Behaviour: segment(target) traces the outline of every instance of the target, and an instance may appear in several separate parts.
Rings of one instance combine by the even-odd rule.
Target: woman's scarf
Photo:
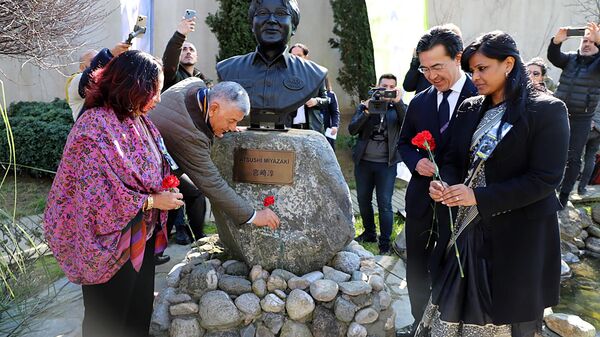
[[[506,110],[506,104],[504,103],[487,110],[472,136],[471,145],[469,151],[471,154],[471,159],[469,168],[464,184],[470,188],[480,187],[485,186],[485,162],[493,152],[504,137],[513,126],[506,122],[502,123],[502,119]],[[448,252],[465,228],[475,220],[479,214],[477,206],[471,206],[459,207],[456,223],[457,225],[447,247]],[[500,132],[498,128],[503,128]]]
[[[107,282],[124,264],[123,253],[135,241],[125,238],[133,234],[128,228],[133,225],[132,220],[137,216],[144,223],[153,224],[157,222],[165,224],[166,212],[157,211],[145,212],[139,217],[143,205],[149,194],[160,192],[162,179],[170,172],[161,157],[157,158],[148,145],[148,137],[135,127],[134,119],[126,118],[121,123],[111,109],[95,108],[87,111],[78,119],[68,137],[60,164],[49,195],[44,220],[44,225],[47,241],[64,272],[73,283],[94,284]],[[141,122],[145,123],[156,144],[163,144],[159,132],[145,116],[141,116]],[[166,243],[166,231],[157,232],[157,242]],[[165,248],[163,243],[158,249]]]

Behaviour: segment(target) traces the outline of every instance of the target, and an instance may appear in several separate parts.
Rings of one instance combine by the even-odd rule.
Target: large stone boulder
[[[233,222],[222,209],[215,205],[214,212],[220,238],[234,256],[241,258],[249,265],[259,265],[268,270],[282,268],[298,275],[321,269],[334,255],[345,247],[354,237],[353,215],[349,190],[334,153],[323,135],[313,131],[299,130],[291,130],[287,132],[264,132],[248,131],[227,134],[224,138],[215,142],[213,149],[213,160],[224,178],[236,192],[258,210],[263,208],[263,199],[267,196],[273,195],[276,203],[270,207],[279,217],[281,221],[280,229],[275,231],[265,228],[242,225]],[[293,166],[293,184],[283,185],[233,182],[234,153],[235,149],[249,149],[273,151],[292,151],[295,155]]]

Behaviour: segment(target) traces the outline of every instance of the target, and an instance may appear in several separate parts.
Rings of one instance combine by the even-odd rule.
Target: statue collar
[[[280,63],[286,67],[287,69],[289,66],[289,62],[290,56],[291,55],[289,54],[287,44],[282,54],[278,55],[273,61],[269,63],[266,57],[260,52],[258,46],[256,49],[253,56],[252,63],[253,65],[259,62],[261,62],[268,66],[271,66],[275,64]]]

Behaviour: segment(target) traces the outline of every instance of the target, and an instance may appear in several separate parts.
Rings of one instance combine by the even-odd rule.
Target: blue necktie
[[[438,116],[440,128],[440,134],[442,134],[448,127],[450,116],[450,108],[448,100],[448,96],[452,93],[452,90],[448,90],[444,92],[443,93],[443,98],[438,108]]]

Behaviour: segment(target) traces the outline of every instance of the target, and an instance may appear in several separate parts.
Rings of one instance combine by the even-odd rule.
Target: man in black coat
[[[575,184],[581,169],[581,158],[591,127],[592,118],[600,97],[600,55],[597,43],[600,43],[600,29],[595,23],[589,23],[584,35],[581,39],[580,47],[576,52],[564,53],[560,50],[563,42],[568,38],[568,27],[561,27],[552,39],[548,47],[547,57],[552,64],[562,69],[558,87],[554,95],[565,102],[568,110],[570,130],[569,151],[567,165],[561,185],[559,198],[563,207],[567,204],[569,195]],[[578,192],[585,192],[583,188]]]
[[[417,52],[420,63],[419,70],[433,86],[414,97],[408,108],[400,136],[399,149],[402,158],[412,174],[406,193],[406,211],[407,279],[412,314],[417,325],[421,319],[430,295],[431,279],[429,269],[430,255],[438,235],[442,238],[449,235],[449,230],[445,224],[448,216],[447,208],[438,206],[436,211],[437,217],[444,226],[433,226],[435,206],[428,193],[429,185],[436,170],[435,165],[429,160],[426,152],[411,144],[412,138],[421,131],[428,130],[433,135],[436,145],[434,153],[436,158],[442,158],[445,148],[449,141],[449,130],[453,120],[454,113],[463,100],[477,94],[476,88],[468,77],[460,68],[461,53],[463,48],[461,37],[451,30],[440,27],[435,27],[422,36],[417,46]],[[412,335],[413,331],[406,334]]]

